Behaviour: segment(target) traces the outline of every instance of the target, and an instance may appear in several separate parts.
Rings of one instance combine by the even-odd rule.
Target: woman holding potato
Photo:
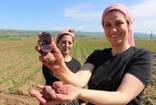
[[[139,48],[135,47],[134,43],[133,32],[133,18],[129,9],[125,5],[121,4],[112,4],[105,9],[103,13],[101,22],[107,39],[111,43],[111,48],[101,50],[97,50],[92,53],[87,59],[85,63],[76,74],[72,73],[66,66],[63,61],[63,58],[54,43],[51,40],[51,44],[53,47],[53,49],[49,55],[45,56],[41,53],[40,61],[46,65],[58,75],[65,85],[57,89],[61,91],[59,93],[53,94],[52,100],[47,100],[41,97],[43,95],[34,90],[31,91],[30,94],[34,95],[39,101],[45,104],[50,104],[52,105],[61,102],[69,102],[76,98],[81,99],[87,101],[89,105],[97,104],[98,105],[140,105],[142,100],[142,96],[144,92],[144,90],[148,85],[151,77],[152,71],[153,54],[148,50],[143,48]],[[79,88],[86,85],[88,82],[88,89]],[[36,47],[36,51],[40,52],[39,47]],[[66,91],[66,93],[62,93],[61,90]],[[44,87],[40,86],[38,87],[42,89]],[[50,61],[46,60],[50,58]],[[54,57],[49,57],[51,55]]]
[[[74,46],[75,42],[75,38],[74,31],[73,29],[68,29],[70,30],[65,30],[60,32],[56,37],[56,44],[62,55],[63,55],[64,61],[67,67],[74,73],[75,73],[80,69],[81,65],[79,61],[74,58],[70,56],[70,54]],[[62,83],[61,82],[55,73],[43,64],[42,68],[43,74],[46,80],[46,85],[51,86],[52,86],[52,85],[55,81],[59,81],[59,84],[64,84]],[[79,104],[80,105],[84,105],[85,103],[85,101],[81,100],[74,100],[73,102],[67,103],[62,103],[58,105],[70,105],[75,103],[75,102]],[[39,38],[40,36],[42,34],[39,34]]]

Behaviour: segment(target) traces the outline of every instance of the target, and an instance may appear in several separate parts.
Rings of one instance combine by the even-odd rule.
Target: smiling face
[[[121,12],[117,10],[114,10],[110,11],[105,15],[104,20],[104,28],[105,34],[108,40],[111,44],[113,46],[127,44],[128,42],[128,23],[126,19],[124,14]]]
[[[63,56],[64,55],[69,55],[73,48],[74,44],[73,39],[71,35],[63,35],[59,41],[57,45]]]

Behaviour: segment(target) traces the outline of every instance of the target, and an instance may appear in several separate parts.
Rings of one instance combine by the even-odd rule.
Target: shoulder
[[[95,50],[88,58],[89,59],[94,59],[99,60],[99,59],[111,56],[111,48],[107,49],[99,50]]]
[[[76,59],[72,57],[72,60],[68,63],[71,65],[81,67],[81,63]]]
[[[72,58],[71,62],[72,61],[80,62],[78,60],[72,57]]]
[[[111,49],[112,48],[105,48],[107,49],[100,50],[96,50],[90,55],[99,55],[97,56],[110,53]]]
[[[70,62],[65,62],[67,66],[72,72],[76,73],[78,69],[79,70],[81,66],[81,65],[79,61],[77,59],[73,58],[72,59]]]
[[[144,48],[132,47],[131,49],[133,50],[134,54],[134,56],[139,57],[146,57],[153,58],[154,57],[153,53],[149,50]]]
[[[140,48],[132,46],[131,49],[133,49],[133,50],[138,52],[139,50],[141,53],[152,52],[149,50],[144,48]]]
[[[72,58],[71,62],[80,63],[78,60],[72,57]]]
[[[85,63],[90,63],[94,65],[95,67],[95,65],[100,63],[101,64],[103,62],[105,62],[103,61],[111,57],[112,56],[111,53],[111,48],[108,49],[99,50],[95,50],[91,55],[90,54],[86,61]],[[101,59],[102,58],[104,59]]]
[[[152,64],[154,56],[152,52],[150,50],[143,48],[132,47],[132,51],[136,52],[132,54],[134,55],[129,59],[131,59],[129,68],[127,68],[127,73],[129,73],[135,76],[142,81],[145,85],[146,86],[148,85],[151,77],[152,71]]]

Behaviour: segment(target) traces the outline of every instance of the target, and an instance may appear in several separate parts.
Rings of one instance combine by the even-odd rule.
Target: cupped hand
[[[58,88],[55,90],[56,94],[57,100],[59,100],[63,102],[71,102],[77,98],[78,96],[78,90],[82,88],[80,88],[76,87],[70,84],[65,84],[67,85],[64,85],[59,88]]]
[[[56,87],[55,93],[53,90],[51,86],[46,86],[38,85],[36,86],[42,90],[42,92],[36,91],[38,90],[32,89],[30,92],[30,94],[36,97],[40,103],[44,104],[45,105],[53,105],[65,102],[71,102],[75,99],[76,99],[78,95],[78,90],[81,88],[78,88],[72,85],[69,84],[65,85],[61,85],[61,87]]]
[[[38,91],[34,89],[33,89],[29,92],[31,95],[36,97],[39,102],[45,105],[55,105],[63,102],[58,100],[57,99],[56,94],[55,93],[51,87],[52,86],[46,86],[38,85],[36,86],[42,90],[42,92]],[[49,91],[49,92],[47,95],[47,91]],[[49,95],[50,92],[51,95]]]

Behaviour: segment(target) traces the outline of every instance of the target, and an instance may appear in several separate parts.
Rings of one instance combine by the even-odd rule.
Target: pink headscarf
[[[74,29],[71,29],[62,31],[57,35],[56,40],[56,46],[58,43],[58,41],[61,35],[62,36],[63,34],[67,34],[68,36],[68,34],[72,36],[74,44],[75,42],[75,40]]]
[[[107,13],[111,10],[115,10],[113,9],[117,10],[122,11],[120,12],[124,13],[126,18],[129,23],[129,31],[128,35],[129,33],[128,41],[131,46],[135,46],[133,32],[133,18],[130,11],[128,7],[122,4],[113,4],[109,6],[108,6],[103,13],[102,18],[102,26],[104,29],[104,23],[103,25],[104,21],[104,18],[106,14]]]

